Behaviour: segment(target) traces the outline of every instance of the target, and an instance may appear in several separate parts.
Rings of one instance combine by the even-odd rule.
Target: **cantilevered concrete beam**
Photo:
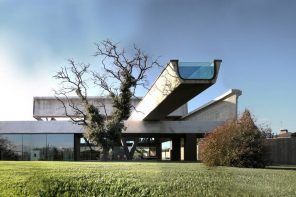
[[[121,132],[124,134],[176,134],[197,133],[205,133],[210,132],[215,128],[220,125],[221,125],[225,122],[223,121],[126,121],[124,122],[125,126],[124,130]]]
[[[60,101],[58,100],[54,97],[34,97],[33,110],[33,117],[38,120],[40,120],[43,118],[66,118],[65,109]],[[112,101],[110,97],[106,97],[88,96],[88,101],[99,109],[102,114],[105,115],[105,114],[109,115],[111,114],[113,109],[112,105]],[[74,96],[75,97],[68,97],[68,99],[64,98],[60,98],[65,104],[67,112],[70,116],[75,117],[80,117],[81,115],[80,113],[78,116],[70,105],[74,106],[83,111],[84,111],[84,109],[81,101],[78,97]],[[135,106],[139,103],[140,99],[136,98],[132,98],[131,103],[131,104]]]
[[[217,78],[218,73],[221,62],[221,60],[215,60],[212,62],[193,63],[189,62],[178,62],[178,60],[171,60],[170,62],[164,69],[160,75],[156,80],[148,92],[136,107],[136,109],[132,112],[130,117],[128,120],[138,121],[145,120],[164,120],[166,116],[196,96],[215,83]]]
[[[34,97],[33,112],[33,117],[38,120],[41,120],[45,118],[50,118],[48,119],[57,118],[67,118],[65,113],[65,109],[60,101],[53,97]],[[88,96],[88,102],[99,108],[100,112],[104,115],[109,115],[113,112],[112,101],[110,97],[106,97]],[[65,104],[67,112],[70,116],[75,117],[81,117],[81,113],[77,115],[73,109],[69,104],[73,105],[84,112],[84,109],[80,99],[77,97],[69,97],[68,100],[65,98],[60,98]],[[185,104],[173,112],[169,114],[167,118],[170,119],[179,118],[188,114],[187,104]],[[137,106],[141,98],[132,98],[131,103],[133,106]]]

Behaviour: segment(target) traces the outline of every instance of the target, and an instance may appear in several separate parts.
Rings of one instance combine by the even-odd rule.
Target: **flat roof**
[[[54,134],[61,133],[66,133],[70,134],[71,133],[83,133],[83,126],[75,124],[70,121],[0,121],[0,134],[8,134],[33,133],[42,133],[40,134],[50,133]]]

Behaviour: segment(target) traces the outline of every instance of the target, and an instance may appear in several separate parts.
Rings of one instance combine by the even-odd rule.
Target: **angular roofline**
[[[186,103],[191,99],[215,83],[218,76],[219,69],[221,64],[222,60],[217,60],[213,60],[214,66],[214,74],[212,79],[184,79],[180,76],[179,69],[178,60],[170,60],[163,69],[147,92],[143,98],[138,104],[135,110],[131,111],[131,115],[127,120],[164,120],[167,115],[168,114]],[[174,99],[179,95],[182,99]]]
[[[56,97],[54,96],[34,96],[33,98],[34,100],[37,99],[55,100],[56,100]],[[111,97],[105,96],[89,96],[86,98],[91,99],[106,99],[111,100]],[[77,96],[68,96],[69,99],[79,99],[79,97]],[[144,97],[132,97],[133,100],[140,100]],[[61,97],[62,100],[65,97]]]
[[[149,91],[150,91],[157,81],[161,76],[162,74],[170,64],[171,63],[177,63],[178,65],[179,60],[177,59],[172,59],[167,63],[166,64],[166,65],[161,68],[163,68],[159,75],[158,76],[153,82],[149,88],[148,88],[146,93],[145,93],[143,97],[142,96],[141,98],[141,102],[140,100],[139,104],[142,102],[142,98],[144,98],[147,94],[148,96]],[[222,62],[222,60],[218,59],[214,59],[213,62]],[[179,72],[179,69],[177,69],[177,73],[180,78]]]
[[[214,104],[222,100],[224,100],[224,99],[233,95],[241,96],[242,95],[242,91],[238,89],[231,89],[229,90],[223,94],[217,97],[211,101],[205,104],[190,112],[186,115],[180,118],[180,120],[181,120],[190,116],[205,109]]]

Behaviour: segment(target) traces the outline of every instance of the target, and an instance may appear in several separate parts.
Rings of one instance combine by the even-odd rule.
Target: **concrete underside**
[[[182,84],[176,88],[170,95],[166,97],[166,99],[162,102],[143,119],[146,120],[151,121],[160,120],[164,120],[167,115],[175,110],[179,107],[186,103],[194,97],[199,94],[212,85],[213,84],[199,84],[198,86],[195,84]]]

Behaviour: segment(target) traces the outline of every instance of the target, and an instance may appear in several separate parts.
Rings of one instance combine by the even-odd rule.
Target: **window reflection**
[[[17,135],[12,134],[10,135],[6,134],[2,134],[1,136],[0,134],[0,160],[21,160],[22,158],[22,137],[23,136],[15,134]]]
[[[73,160],[73,156],[74,156],[73,152],[74,142],[74,135],[72,134],[49,134],[47,135],[48,155],[48,160]]]
[[[214,63],[212,62],[179,62],[178,65],[179,74],[181,78],[186,79],[212,79],[214,76]]]
[[[80,160],[96,160],[100,158],[100,153],[97,146],[94,145],[88,141],[86,141],[86,139],[82,137],[81,139],[80,137]]]
[[[23,134],[23,160],[46,160],[46,134]]]
[[[0,160],[74,160],[74,134],[0,134]]]

